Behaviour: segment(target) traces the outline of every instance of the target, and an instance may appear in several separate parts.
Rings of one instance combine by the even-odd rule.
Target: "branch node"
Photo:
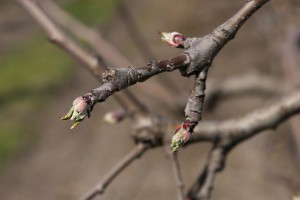
[[[116,70],[112,68],[107,67],[106,71],[102,74],[102,78],[103,82],[107,82],[111,81],[116,74]]]

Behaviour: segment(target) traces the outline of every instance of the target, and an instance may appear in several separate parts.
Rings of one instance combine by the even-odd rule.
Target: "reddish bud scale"
[[[190,136],[193,131],[194,127],[195,127],[196,123],[193,123],[189,121],[185,121],[179,126],[178,126],[172,139],[171,147],[173,151],[175,151],[182,146],[189,140]]]
[[[84,95],[83,97],[82,95],[83,100],[88,104],[91,105],[92,102],[89,96],[88,95]]]
[[[160,32],[158,33],[162,36],[161,39],[170,46],[174,47],[175,48],[184,48],[185,38],[183,35],[177,32]]]
[[[184,41],[185,39],[183,35],[177,34],[178,35],[174,35],[173,40],[174,44],[176,44],[176,48],[184,48]]]
[[[195,123],[193,123],[189,121],[186,121],[184,122],[179,126],[176,128],[175,133],[182,129],[187,130],[190,132],[193,132],[193,130],[197,124]]]

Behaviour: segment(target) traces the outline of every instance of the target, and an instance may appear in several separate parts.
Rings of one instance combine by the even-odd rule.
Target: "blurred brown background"
[[[118,108],[116,102],[111,98],[95,107],[91,119],[86,120],[75,130],[70,130],[71,123],[59,121],[60,116],[66,113],[74,98],[98,86],[93,77],[59,49],[48,42],[40,28],[19,5],[12,1],[1,1],[0,6],[0,138],[0,199],[10,200],[57,199],[77,199],[97,183],[106,172],[135,145],[129,136],[131,124],[128,120],[113,126],[105,124],[102,119],[105,113]],[[293,132],[286,121],[274,131],[269,131],[250,139],[239,146],[230,154],[224,171],[217,177],[212,199],[275,200],[287,200],[300,192],[299,156],[294,135],[300,132]],[[231,78],[251,74],[271,77],[277,81],[278,87],[285,87],[286,82],[282,54],[283,45],[288,27],[299,28],[299,1],[273,0],[257,12],[241,29],[234,40],[221,51],[214,62],[207,79],[215,84],[208,84],[207,91]],[[180,50],[170,48],[163,44],[157,35],[157,31],[178,31],[187,36],[203,36],[232,16],[246,1],[170,0],[158,1],[130,0],[124,1],[151,51],[157,59],[163,59],[179,54]],[[176,198],[176,191],[170,164],[163,149],[159,148],[149,151],[121,174],[108,188],[104,195],[96,198],[116,200],[126,199],[163,200]],[[98,31],[132,62],[138,66],[143,65],[146,61],[130,37],[118,13],[118,3],[107,0],[66,0],[58,3],[66,10],[74,16]],[[175,109],[177,102],[185,102],[193,81],[180,76],[178,72],[161,74],[152,79],[165,84],[178,94],[173,105],[167,105],[156,96],[152,96],[135,86],[131,89],[154,113],[163,115],[171,119],[182,120],[184,116],[183,108]],[[224,119],[240,116],[255,109],[262,107],[279,98],[279,96],[252,92],[248,92],[232,97],[223,98],[210,110],[204,112],[204,119]],[[204,142],[180,150],[179,156],[185,184],[187,188],[200,173],[210,146]]]

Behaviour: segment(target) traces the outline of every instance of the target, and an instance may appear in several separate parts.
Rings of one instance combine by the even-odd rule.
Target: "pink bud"
[[[128,113],[123,110],[116,110],[118,111],[114,111],[106,113],[104,117],[104,121],[110,124],[115,124],[121,121],[127,116],[128,116]]]
[[[172,143],[171,146],[173,150],[174,151],[175,151],[180,147],[184,145],[189,139],[191,134],[191,129],[190,131],[191,125],[189,121],[187,121],[183,123],[175,130],[175,133],[172,139]]]
[[[184,143],[188,141],[190,137],[191,133],[189,131],[185,131],[183,134],[183,138],[182,139]]]
[[[170,46],[177,48],[184,48],[184,45],[185,39],[183,35],[177,32],[160,32],[158,33],[162,36],[161,38],[163,42],[165,42]]]
[[[69,112],[64,116],[60,119],[62,120],[66,120],[70,119],[71,120],[75,122],[71,128],[71,129],[75,128],[79,123],[87,117],[90,117],[90,113],[92,110],[93,106],[91,98],[87,95],[85,95],[83,96],[78,97],[73,101],[73,105]]]
[[[88,104],[82,99],[80,102],[79,100],[75,106],[75,110],[79,113],[82,113],[88,109]]]
[[[73,102],[73,106],[77,105],[77,104],[83,100],[83,97],[81,96],[77,97]]]

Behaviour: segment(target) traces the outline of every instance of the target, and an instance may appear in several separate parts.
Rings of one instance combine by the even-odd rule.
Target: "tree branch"
[[[118,7],[117,14],[121,17],[119,17],[123,22],[127,31],[128,32],[131,39],[135,45],[138,50],[138,51],[143,58],[147,60],[152,59],[156,59],[154,54],[149,46],[146,41],[138,27],[130,11],[130,10],[126,4],[123,0],[117,0],[116,3],[118,4],[117,9]],[[172,97],[172,98],[176,97],[177,91],[178,91],[178,87],[176,87],[176,83],[171,79],[166,76],[162,79],[157,79],[160,83],[160,85],[165,85],[168,81],[168,87],[173,90],[169,90],[169,92],[168,96]],[[169,102],[173,103],[172,101]]]
[[[27,10],[29,14],[33,17],[44,30],[48,35],[50,41],[51,41],[68,53],[71,56],[81,63],[86,67],[88,71],[89,71],[93,74],[96,74],[98,80],[99,80],[100,70],[98,59],[95,57],[91,56],[91,54],[82,48],[74,41],[70,38],[68,37],[59,29],[57,27],[48,17],[41,9],[37,4],[37,2],[28,0],[16,0],[21,6]]]
[[[191,187],[187,195],[189,200],[209,199],[210,197],[211,189],[216,173],[223,169],[226,156],[235,146],[248,139],[268,129],[274,129],[290,117],[300,113],[300,89],[283,98],[279,101],[239,118],[220,121],[203,121],[194,128],[194,133],[185,144],[186,147],[191,144],[202,142],[212,142],[214,146],[212,152],[209,157],[207,163],[198,179]],[[214,159],[210,159],[215,152]]]
[[[69,29],[74,34],[78,37],[89,43],[94,50],[106,60],[110,63],[115,66],[123,66],[121,65],[130,66],[132,65],[128,59],[124,57],[121,53],[101,36],[100,34],[93,30],[74,18],[62,9],[51,0],[40,0],[39,3],[42,7],[51,17],[53,19],[58,23]]]
[[[116,69],[108,68],[103,75],[104,84],[79,98],[74,104],[71,110],[74,111],[83,110],[87,113],[79,113],[78,121],[84,119],[80,114],[87,114],[88,117],[91,110],[96,103],[106,100],[109,96],[138,82],[142,82],[160,73],[173,71],[179,69],[183,76],[190,76],[195,75],[195,82],[194,87],[190,96],[185,110],[186,116],[186,120],[193,123],[192,130],[195,132],[187,142],[189,135],[185,133],[187,126],[185,123],[180,126],[185,129],[182,133],[185,144],[190,144],[201,141],[212,141],[214,145],[211,151],[206,165],[201,175],[188,194],[189,199],[209,199],[215,178],[217,172],[223,169],[225,158],[227,153],[238,144],[247,139],[264,130],[275,127],[289,117],[300,112],[300,90],[278,102],[266,108],[261,109],[246,116],[235,120],[227,120],[219,123],[215,122],[203,122],[195,126],[201,118],[204,97],[205,83],[207,76],[208,70],[217,54],[224,46],[228,42],[233,39],[241,26],[246,22],[249,17],[269,0],[253,0],[247,2],[245,6],[241,9],[232,17],[212,32],[212,33],[200,38],[187,38],[184,43],[185,50],[182,55],[166,60],[148,62],[145,67],[135,68],[118,68]],[[92,66],[91,57],[89,54],[79,48],[79,53],[74,53],[71,47],[74,47],[60,38],[63,34],[59,31],[57,31],[55,25],[41,12],[33,9],[35,5],[26,0],[16,0],[21,4],[28,9],[37,20],[51,36],[54,34],[54,40],[71,54],[88,66]],[[93,199],[96,195],[102,194],[111,181],[137,158],[142,155],[150,147],[140,143],[119,162],[103,179],[95,188],[82,198],[82,200]],[[176,158],[172,156],[174,170],[178,185],[178,197],[182,196],[182,182],[177,163]],[[155,122],[148,122],[150,128],[147,133],[149,133],[158,127],[151,126]],[[157,146],[162,144],[157,142]]]
[[[256,11],[266,3],[270,0],[250,0],[232,17],[223,24],[216,29],[215,29],[213,33],[216,37],[217,38],[221,38],[222,42],[224,37],[228,40],[225,40],[226,43],[235,37],[236,34],[239,29]]]
[[[55,21],[60,23],[66,27],[69,27],[72,32],[79,37],[87,41],[93,48],[97,52],[106,60],[115,64],[125,63],[129,64],[129,61],[123,56],[111,45],[107,42],[96,32],[70,16],[63,10],[52,1],[50,0],[40,0],[39,3],[42,7]],[[129,112],[133,111],[137,111],[137,113],[143,113],[147,110],[143,104],[128,90],[124,90],[124,91],[116,96],[117,101]],[[100,67],[104,70],[107,65],[106,63]]]
[[[279,80],[267,76],[256,74],[248,74],[244,75],[240,75],[239,77],[230,77],[229,80],[212,82],[208,83],[209,89],[206,93],[206,100],[208,109],[213,109],[218,102],[223,98],[246,94],[251,94],[270,95],[274,96],[282,94],[284,90],[283,85]]]
[[[146,144],[140,143],[131,151],[116,165],[110,170],[96,186],[96,187],[89,192],[87,194],[80,198],[80,200],[90,200],[94,198],[98,195],[103,194],[107,186],[124,170],[135,160],[144,154],[149,147]]]
[[[108,69],[103,78],[107,82],[98,88],[93,90],[85,95],[83,96],[89,96],[93,106],[96,102],[101,102],[114,93],[138,82],[144,81],[154,75],[167,71],[173,71],[179,68],[183,76],[188,76],[200,74],[203,70],[206,71],[210,67],[213,60],[217,54],[224,46],[227,42],[233,39],[239,29],[254,12],[257,10],[269,0],[253,0],[249,2],[239,11],[235,15],[213,31],[212,33],[201,38],[186,38],[184,45],[185,50],[183,55],[172,58],[168,60],[155,62],[155,61],[148,63],[147,66],[140,68],[128,68]],[[187,122],[190,117],[189,114],[194,112],[188,108],[193,109],[193,106],[189,106],[189,102],[184,113],[188,113]]]
[[[166,145],[166,150],[167,154],[170,159],[173,171],[175,181],[177,188],[177,199],[180,200],[184,200],[184,184],[182,178],[182,176],[178,159],[178,156],[176,152],[172,152],[168,145],[167,147]]]
[[[116,66],[132,66],[134,65],[113,46],[102,37],[101,34],[90,28],[85,25],[70,15],[58,6],[51,0],[40,0],[39,3],[43,8],[54,20],[70,30],[73,34],[87,42],[104,60],[108,61],[111,65]],[[168,89],[157,83],[153,81],[151,81],[145,85],[140,85],[144,92],[145,92],[156,98],[158,98],[162,101],[168,103],[168,104],[173,103],[173,95]],[[160,95],[157,95],[157,92],[154,92],[153,88],[156,88],[159,92]],[[121,95],[123,96],[129,98],[125,95]],[[137,100],[135,97],[135,101]]]
[[[138,82],[142,82],[157,74],[168,71],[173,71],[181,67],[183,67],[189,64],[189,57],[186,55],[182,55],[168,60],[164,60],[156,62],[156,61],[149,62],[146,66],[138,68],[118,68],[114,69],[108,68],[103,75],[104,84],[98,88],[92,90],[91,92],[84,95],[89,97],[94,106],[97,102],[102,102],[106,100],[110,96],[114,93],[121,90],[126,88],[131,85],[135,84]]]
[[[117,1],[118,4],[117,9],[117,15],[118,13],[120,19],[122,20],[125,25],[126,29],[130,36],[130,37],[135,44],[138,49],[139,53],[143,56],[144,59],[155,59],[155,57],[151,50],[145,41],[145,39],[142,35],[139,29],[136,24],[134,19],[129,10],[129,9],[124,1],[120,0],[122,1]]]
[[[102,83],[102,80],[100,80],[100,75],[103,70],[104,66],[99,64],[101,62],[106,63],[86,51],[79,45],[73,40],[64,33],[42,10],[35,1],[21,0],[17,0],[29,13],[41,26],[49,36],[50,40],[52,41],[68,53],[77,60],[83,64],[100,83]],[[145,106],[140,102],[128,91],[124,91],[115,96],[116,99],[124,109],[131,111],[134,110],[138,113],[142,113],[146,112]],[[63,11],[59,12],[59,7],[47,0],[42,0],[44,1],[38,2],[58,10],[59,16],[63,15]],[[99,42],[105,42],[103,39]],[[93,34],[92,31],[87,33]],[[90,30],[86,27],[87,31]],[[119,54],[115,57],[118,58]],[[67,18],[67,16],[62,16]]]
[[[297,43],[299,42],[300,34],[300,30],[294,25],[290,25],[284,30],[286,30],[286,34],[284,39],[284,43],[282,45],[282,52],[280,52],[282,56],[282,65],[288,90],[290,91],[298,87],[299,87],[300,83],[299,78],[300,73],[299,66],[299,61],[298,57],[299,53],[299,47]],[[298,116],[289,121],[293,138],[294,138],[294,142],[296,145],[296,150],[298,158],[298,163],[300,160],[300,117]]]
[[[195,127],[194,132],[187,144],[194,143],[200,141],[211,141],[213,142],[222,140],[226,141],[226,145],[228,149],[232,148],[235,145],[265,130],[269,129],[273,129],[286,120],[290,117],[300,112],[300,91],[297,90],[288,96],[283,98],[279,101],[272,104],[264,108],[259,109],[255,111],[240,118],[227,120],[216,122],[202,121],[204,122],[200,123]]]
[[[214,181],[216,176],[216,173],[222,170],[223,168],[226,156],[223,149],[220,147],[213,147],[213,148],[210,153],[208,158],[207,163],[198,179],[196,181],[190,188],[189,192],[187,194],[187,200],[206,200],[210,199],[213,188]]]
[[[207,75],[208,71],[208,68],[206,68],[198,75],[196,77],[193,89],[188,99],[188,102],[185,109],[185,114],[186,120],[193,124],[193,126],[196,126],[199,121],[200,121],[202,117],[202,112],[204,103],[206,84]],[[194,129],[192,128],[191,132]]]
[[[209,160],[207,165],[198,179],[192,186],[188,194],[188,198],[191,200],[209,199],[214,178],[217,172],[223,169],[226,156],[230,150],[232,150],[235,146],[261,132],[268,129],[273,129],[290,117],[300,112],[300,92],[299,90],[294,93],[278,102],[277,102],[270,106],[258,110],[243,117],[237,119],[227,120],[219,122],[203,122],[196,126],[194,130],[194,134],[187,143],[188,144],[201,141],[210,141],[214,143],[213,155],[216,154],[212,162]]]

